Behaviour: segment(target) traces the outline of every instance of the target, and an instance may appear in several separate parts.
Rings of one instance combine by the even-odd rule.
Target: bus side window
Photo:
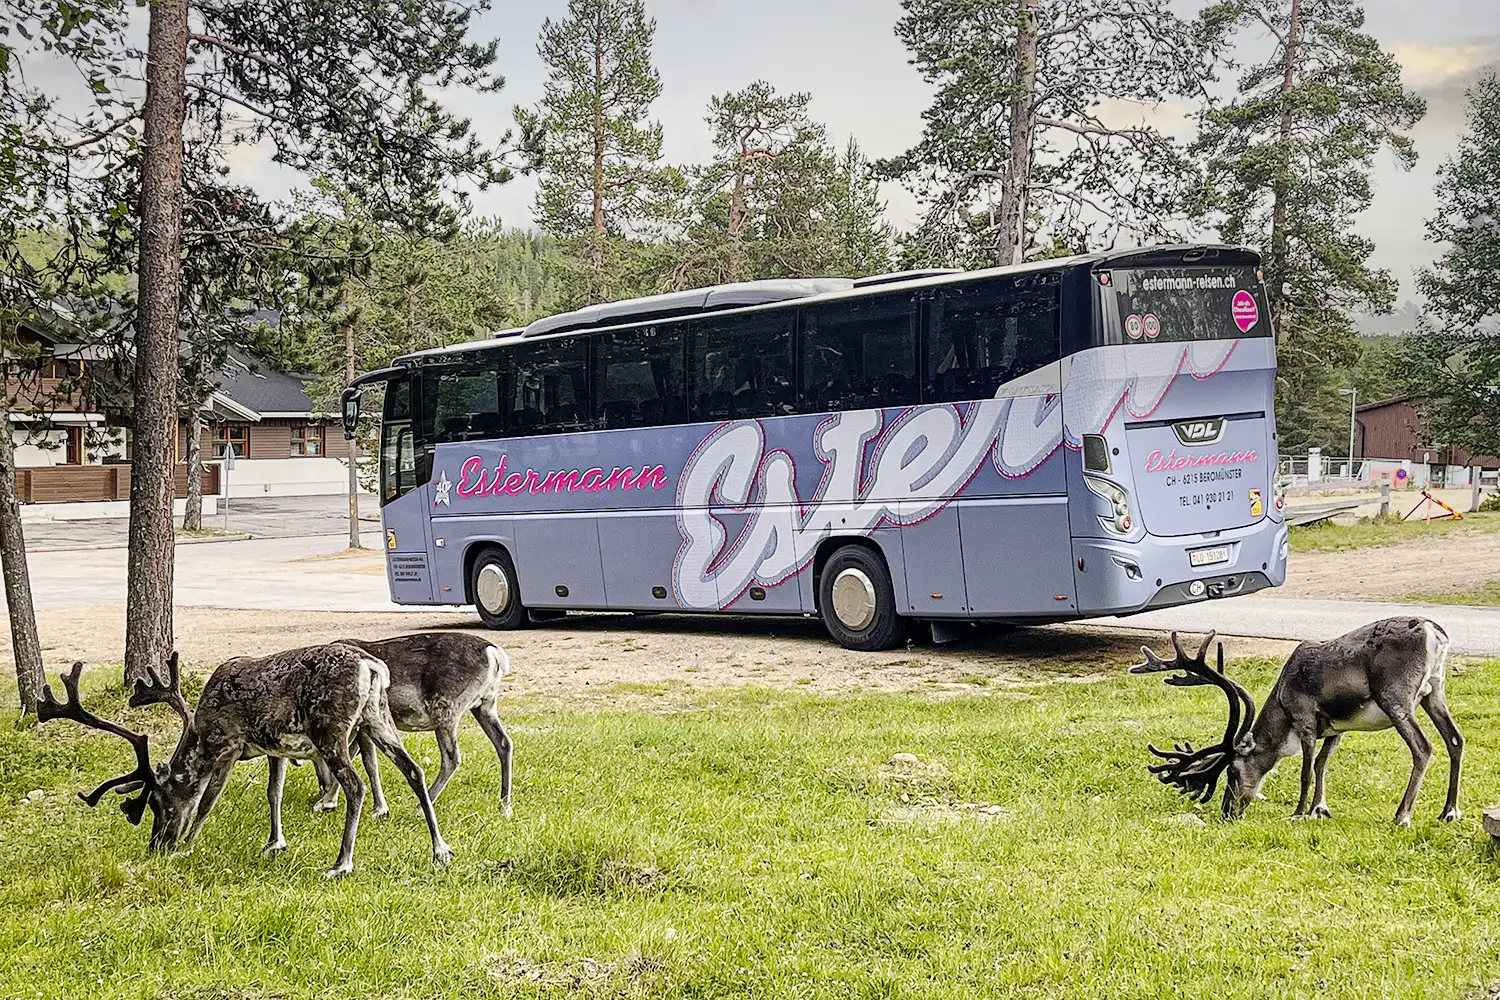
[[[606,429],[659,426],[680,423],[685,419],[683,400],[683,336],[680,326],[663,325],[647,327],[616,334],[602,334],[594,337],[593,410],[596,424]]]
[[[795,388],[793,384],[793,311],[783,309],[774,313],[703,319],[690,323],[691,381],[689,388],[693,420],[746,419],[791,414],[795,409]]]
[[[914,301],[908,293],[871,299],[848,300],[806,309],[803,320],[800,413],[819,413],[847,409],[905,406],[918,403]]]
[[[584,430],[594,426],[587,386],[589,343],[587,338],[575,337],[562,340],[541,342],[516,348],[513,388],[507,401],[507,424],[513,436],[540,435]]]
[[[1001,386],[1057,360],[1060,355],[1058,275],[1045,273],[1036,275],[1007,276],[946,288],[933,299],[927,336],[923,399],[927,403],[953,402],[991,398]]]

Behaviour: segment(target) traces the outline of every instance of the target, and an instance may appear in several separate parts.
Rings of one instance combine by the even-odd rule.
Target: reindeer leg
[[[384,818],[389,814],[389,808],[384,796],[379,776],[377,755],[374,743],[366,733],[360,730],[357,739],[362,761],[369,778],[374,808],[373,815],[376,820]]]
[[[1439,820],[1445,822],[1457,821],[1463,817],[1458,805],[1458,800],[1462,759],[1465,742],[1447,707],[1444,692],[1438,688],[1422,700],[1422,706],[1438,730],[1444,742],[1450,765],[1447,798]]]
[[[435,804],[450,779],[461,764],[461,753],[457,740],[456,732],[458,724],[458,716],[450,719],[441,719],[435,729],[435,734],[440,755],[440,771],[428,790],[429,796]]]
[[[1408,708],[1394,704],[1380,706],[1409,747],[1413,760],[1413,766],[1407,787],[1393,821],[1399,826],[1410,826],[1412,812],[1425,772],[1430,764],[1433,751],[1429,740],[1421,730]]]
[[[268,773],[267,796],[270,819],[270,831],[268,841],[263,850],[263,854],[268,855],[284,850],[287,844],[282,834],[281,813],[282,798],[286,768],[286,762],[284,758],[272,756],[268,758]]]
[[[384,718],[367,719],[367,730],[372,741],[393,763],[401,772],[418,799],[431,836],[433,861],[439,865],[447,864],[452,858],[451,848],[444,842],[439,831],[431,798],[428,793],[422,769],[406,750],[388,713],[380,713]]]
[[[1332,815],[1326,803],[1325,790],[1326,769],[1330,758],[1340,742],[1342,734],[1334,733],[1326,738],[1315,762],[1315,801],[1310,814],[1315,818],[1328,818]]]
[[[338,802],[339,786],[326,762],[320,757],[314,757],[312,761],[319,786],[320,794],[311,806],[314,812],[324,812],[331,811],[337,807]]]
[[[503,815],[508,818],[512,815],[511,787],[512,783],[512,742],[505,730],[495,710],[494,704],[484,706],[475,706],[471,712],[485,734],[494,745],[500,760],[502,785],[501,794]]]
[[[214,763],[185,841],[189,846],[195,841],[208,815],[216,803],[226,784],[234,765],[240,759],[241,747],[235,747],[224,752]]]
[[[334,778],[344,793],[346,809],[345,827],[338,857],[334,866],[325,873],[326,877],[333,878],[347,874],[353,870],[352,859],[365,792],[364,786],[353,766],[349,753],[349,732],[342,729],[336,732],[315,730],[309,734],[315,748],[328,765]]]
[[[1301,770],[1299,800],[1293,818],[1305,817],[1309,815],[1309,800],[1313,785],[1314,773],[1314,760],[1316,745],[1316,740],[1313,734],[1304,731],[1297,734],[1301,748]]]

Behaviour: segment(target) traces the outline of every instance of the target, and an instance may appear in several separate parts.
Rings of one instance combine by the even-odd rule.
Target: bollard
[[[1478,467],[1471,468],[1472,490],[1470,513],[1478,512],[1482,499],[1482,488],[1481,484],[1482,476],[1482,468]]]
[[[1390,505],[1390,494],[1391,488],[1389,482],[1382,482],[1380,490],[1380,508],[1379,513],[1381,517],[1385,517],[1389,515]]]

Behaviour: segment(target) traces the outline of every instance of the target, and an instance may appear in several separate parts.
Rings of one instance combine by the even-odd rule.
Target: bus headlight
[[[1105,529],[1115,534],[1128,535],[1133,531],[1133,518],[1130,507],[1128,494],[1124,489],[1112,482],[1097,477],[1085,476],[1085,483],[1091,491],[1105,500],[1110,506],[1110,513],[1106,515],[1099,515],[1098,520]]]

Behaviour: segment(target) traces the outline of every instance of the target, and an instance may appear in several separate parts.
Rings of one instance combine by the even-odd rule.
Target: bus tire
[[[475,560],[471,569],[469,585],[476,611],[483,624],[493,630],[513,630],[525,628],[530,622],[527,610],[520,600],[519,582],[512,559],[504,549],[490,548],[481,553]]]
[[[819,583],[819,610],[826,629],[835,641],[846,648],[859,651],[878,651],[893,648],[901,643],[907,632],[907,624],[897,613],[894,592],[889,574],[881,558],[864,545],[849,545],[835,551],[824,566]]]

